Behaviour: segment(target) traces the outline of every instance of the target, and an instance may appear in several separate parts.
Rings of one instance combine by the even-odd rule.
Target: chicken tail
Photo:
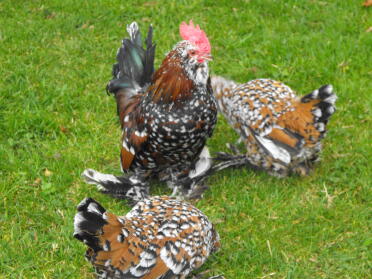
[[[134,22],[127,26],[127,30],[130,38],[125,38],[122,40],[122,44],[117,53],[117,63],[114,64],[112,69],[113,79],[107,84],[106,91],[115,95],[117,102],[118,114],[121,115],[121,109],[122,111],[128,102],[128,98],[142,92],[144,87],[151,82],[152,76],[154,72],[154,68],[155,44],[152,43],[153,30],[151,25],[150,25],[145,43],[147,49],[143,49],[141,35],[137,22]]]
[[[278,124],[281,126],[303,138],[306,146],[310,147],[319,143],[326,133],[326,126],[330,117],[331,117],[336,110],[335,108],[335,104],[337,97],[333,90],[332,85],[325,85],[301,98],[295,106],[295,109],[284,114],[279,118]]]
[[[84,198],[77,207],[77,212],[74,218],[74,232],[73,236],[80,241],[86,244],[88,248],[85,254],[86,259],[94,265],[97,274],[106,274],[111,276],[103,277],[97,276],[100,278],[114,278],[113,273],[117,272],[118,266],[112,266],[112,262],[115,261],[114,257],[123,252],[116,252],[125,247],[129,231],[124,229],[125,219],[118,217],[114,214],[108,212],[97,202],[91,198]]]
[[[311,110],[313,117],[314,126],[320,133],[323,137],[326,130],[326,126],[330,117],[336,112],[335,104],[337,97],[333,90],[333,85],[325,85],[307,95],[301,98],[301,103],[305,104],[309,103],[313,103],[313,106]]]
[[[79,240],[84,243],[95,252],[103,250],[102,244],[99,240],[99,235],[101,234],[103,226],[108,224],[105,212],[107,211],[97,202],[91,198],[85,198],[77,207],[77,212],[74,219],[74,232],[73,236]]]
[[[336,94],[334,93],[332,85],[325,85],[301,98],[295,106],[295,109],[284,114],[279,118],[278,125],[284,128],[284,131],[288,137],[289,135],[295,145],[297,138],[297,148],[291,151],[296,151],[291,160],[292,172],[298,173],[305,176],[308,172],[309,168],[318,158],[319,151],[321,150],[321,140],[326,136],[326,126],[330,117],[331,117],[336,110],[335,105],[337,98]],[[273,132],[271,136],[275,140]],[[275,137],[278,138],[278,132]]]

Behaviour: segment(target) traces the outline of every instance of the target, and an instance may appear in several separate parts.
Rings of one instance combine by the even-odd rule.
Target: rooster
[[[98,203],[90,198],[84,199],[78,206],[74,221],[74,237],[86,244],[88,248],[85,255],[87,259],[95,268],[98,278],[119,278],[168,279],[183,279],[192,271],[200,267],[213,252],[217,251],[220,246],[219,237],[212,224],[204,214],[193,206],[185,202],[164,196],[145,199],[138,203],[126,216],[120,217],[108,212]],[[211,278],[223,278],[221,275]]]
[[[157,177],[161,180],[166,182],[173,191],[172,195],[187,198],[198,198],[206,187],[197,184],[201,177],[206,175],[211,165],[210,155],[205,145],[207,139],[211,136],[216,123],[217,115],[217,105],[211,89],[209,76],[208,63],[211,59],[211,47],[208,39],[204,31],[190,21],[189,25],[184,22],[180,25],[180,34],[183,40],[176,44],[166,56],[158,70],[154,72],[154,62],[155,46],[152,42],[152,27],[150,26],[146,40],[146,50],[142,46],[141,36],[137,23],[133,22],[127,28],[130,38],[125,38],[117,54],[117,62],[113,67],[113,79],[107,84],[107,91],[115,96],[117,104],[117,109],[123,133],[121,143],[121,153],[120,157],[122,172],[132,172],[129,177],[120,177],[108,174],[103,174],[90,169],[85,170],[83,175],[88,183],[96,184],[101,191],[115,197],[128,199],[134,202],[138,201],[148,196],[148,178]]]
[[[282,177],[294,173],[301,175],[307,175],[314,163],[318,158],[321,147],[321,141],[326,134],[326,124],[335,111],[336,96],[331,85],[325,85],[300,99],[288,86],[280,82],[268,79],[258,79],[242,84],[214,75],[211,82],[218,104],[219,109],[243,140],[248,152],[243,156],[220,153],[220,159],[230,161],[232,165],[241,165],[248,164],[255,168],[264,170],[272,175]],[[234,154],[239,153],[235,145],[229,145]],[[247,158],[245,164],[241,157]],[[233,162],[240,159],[240,163]]]

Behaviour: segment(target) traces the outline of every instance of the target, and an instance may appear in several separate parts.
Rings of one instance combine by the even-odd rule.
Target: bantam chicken
[[[123,134],[121,148],[121,167],[124,172],[132,172],[129,177],[118,177],[113,175],[100,173],[90,169],[84,171],[83,175],[88,183],[96,184],[101,191],[116,197],[137,201],[148,196],[148,177],[158,177],[161,181],[166,181],[173,190],[173,196],[181,196],[186,198],[199,197],[206,187],[198,185],[194,182],[201,179],[199,175],[205,175],[211,166],[211,162],[208,150],[205,145],[207,139],[211,136],[216,123],[217,115],[217,105],[210,84],[208,62],[211,58],[211,47],[208,39],[204,31],[190,21],[190,24],[182,23],[180,27],[180,34],[183,39],[167,54],[158,70],[154,73],[154,59],[155,47],[152,43],[152,27],[150,26],[146,41],[146,51],[142,46],[141,36],[137,23],[133,22],[126,28],[131,38],[125,38],[117,54],[117,62],[113,67],[113,79],[108,83],[107,90],[115,96],[117,104],[117,108]]]
[[[202,212],[188,203],[164,196],[162,197],[152,197],[139,202],[126,216],[120,217],[108,212],[98,203],[90,198],[84,199],[78,206],[74,221],[74,237],[86,244],[88,248],[85,255],[87,259],[95,268],[98,278],[118,278],[167,279],[184,279],[192,271],[200,267],[213,252],[217,251],[220,246],[219,237],[212,224]],[[219,275],[211,278],[224,278]]]
[[[281,82],[268,79],[256,79],[243,84],[239,84],[233,81],[215,75],[212,79],[212,86],[221,112],[232,126],[239,134],[247,149],[245,156],[247,161],[242,160],[242,155],[235,156],[220,152],[220,158],[236,166],[235,160],[240,160],[240,165],[248,164],[253,167],[267,171],[271,175],[282,177],[294,173],[306,176],[317,159],[322,146],[321,141],[326,134],[326,124],[335,111],[335,102],[337,98],[331,85],[326,85],[299,99],[290,88]],[[239,153],[235,146],[230,145],[234,154]]]

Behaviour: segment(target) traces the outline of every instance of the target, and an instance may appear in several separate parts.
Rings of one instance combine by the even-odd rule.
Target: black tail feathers
[[[152,38],[153,30],[151,25],[150,27],[145,42],[146,46],[146,50],[143,48],[142,43],[141,34],[137,23],[134,22],[127,26],[127,31],[129,34],[130,38],[123,38],[122,45],[118,50],[117,55],[117,63],[113,65],[113,71],[112,69],[113,79],[108,84],[106,88],[107,91],[114,94],[121,89],[127,89],[134,94],[150,82],[154,71],[155,44],[152,43]]]
[[[103,226],[107,224],[104,214],[106,210],[97,202],[91,198],[86,198],[82,201],[81,201],[77,208],[77,212],[74,219],[74,237],[83,242],[92,249],[96,252],[102,250],[99,241],[98,236],[100,233]]]
[[[329,119],[333,114],[336,111],[335,104],[337,97],[333,90],[333,85],[325,85],[307,95],[302,97],[301,101],[305,103],[317,99],[321,101],[315,105],[312,111],[315,121],[318,125],[321,130],[325,130],[325,126],[328,122]]]

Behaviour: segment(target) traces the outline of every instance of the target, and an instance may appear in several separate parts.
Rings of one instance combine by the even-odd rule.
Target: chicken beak
[[[198,56],[198,62],[203,63],[201,62],[208,61],[206,62],[213,60],[213,58],[211,54],[205,54]]]
[[[209,61],[213,60],[213,58],[211,54],[206,54],[202,56],[203,59],[207,61]]]

